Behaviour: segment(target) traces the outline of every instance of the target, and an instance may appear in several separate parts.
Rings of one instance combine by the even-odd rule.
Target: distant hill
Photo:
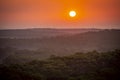
[[[100,30],[98,31],[87,31],[87,32],[71,34],[54,36],[50,37],[38,38],[19,38],[0,38],[0,64],[3,61],[12,62],[10,63],[15,62],[19,63],[34,60],[39,60],[47,58],[51,55],[56,55],[60,56],[69,55],[78,52],[86,52],[95,50],[104,52],[105,51],[111,51],[115,49],[120,49],[120,30]]]
[[[15,38],[19,39],[17,38],[22,39],[26,39],[31,38],[29,39],[36,38],[47,38],[45,37],[49,38],[47,37],[53,37],[63,35],[69,35],[73,34],[82,33],[90,31],[98,31],[101,29],[56,29],[42,28],[36,28],[34,29],[12,29],[4,30],[0,30],[0,38]]]
[[[12,47],[20,49],[38,50],[42,53],[46,54],[50,54],[63,55],[74,53],[76,52],[87,51],[97,50],[98,51],[107,51],[116,49],[120,49],[120,30],[103,30],[99,31],[92,31],[84,33],[79,33],[71,35],[64,35],[47,38],[37,39],[14,39],[6,38],[6,39],[4,38],[0,39],[0,43],[1,45],[0,47]]]

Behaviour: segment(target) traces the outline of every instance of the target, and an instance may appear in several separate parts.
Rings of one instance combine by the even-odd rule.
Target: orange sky
[[[67,26],[67,27],[69,26],[70,27],[82,25],[103,24],[110,24],[119,23],[120,19],[120,9],[119,11],[120,5],[120,0],[0,0],[0,23],[3,25],[12,24],[21,25],[19,24],[36,25],[41,25],[46,27],[53,26],[56,28],[58,27],[62,27],[63,28]],[[74,18],[70,18],[68,14],[70,10],[74,10],[77,12],[77,16]],[[7,27],[10,28],[12,27]],[[19,27],[14,27],[17,28]],[[23,28],[25,27],[20,27]],[[81,29],[81,26],[80,27]]]

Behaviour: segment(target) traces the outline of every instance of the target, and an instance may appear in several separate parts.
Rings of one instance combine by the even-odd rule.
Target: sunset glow
[[[22,24],[33,25],[35,24],[40,25],[43,27],[48,27],[52,26],[54,28],[59,28],[57,27],[64,28],[69,25],[70,25],[69,27],[70,29],[73,25],[74,26],[97,24],[108,24],[119,23],[120,19],[119,17],[120,11],[119,9],[120,5],[119,6],[120,0],[11,0],[5,1],[7,0],[2,0],[0,3],[0,24],[9,25],[15,24],[16,25]],[[20,28],[25,28],[23,27],[19,27]],[[10,26],[7,28],[11,28]],[[14,27],[14,28],[18,28],[18,27]],[[82,28],[84,28],[83,26]],[[73,10],[75,11],[72,11]]]

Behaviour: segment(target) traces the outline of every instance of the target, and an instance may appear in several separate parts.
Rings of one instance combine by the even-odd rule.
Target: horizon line
[[[54,29],[59,30],[59,29],[68,30],[69,29],[70,30],[75,29],[73,30],[82,29],[93,29],[106,30],[113,30],[111,29],[115,30],[118,29],[116,30],[120,30],[120,28],[49,28],[45,27],[47,28],[0,28],[0,30],[26,30],[39,29],[47,29],[52,30],[52,29],[56,30]]]

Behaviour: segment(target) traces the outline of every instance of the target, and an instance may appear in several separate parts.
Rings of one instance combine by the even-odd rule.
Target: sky
[[[117,25],[119,25],[120,21],[120,0],[0,0],[0,29],[9,28],[90,28],[113,28]],[[76,11],[76,15],[77,14],[74,18],[71,18],[69,15],[69,11],[70,11],[72,10]],[[118,29],[120,26],[117,26]],[[110,26],[105,26],[108,25]]]

